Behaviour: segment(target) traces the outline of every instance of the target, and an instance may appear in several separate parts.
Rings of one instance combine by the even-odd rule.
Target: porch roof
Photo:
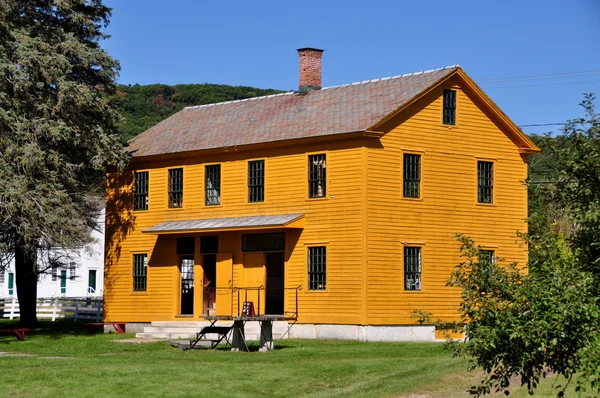
[[[161,235],[159,234],[173,234],[203,232],[231,231],[240,230],[283,228],[303,228],[304,214],[285,214],[281,215],[253,216],[222,218],[168,221],[157,224],[142,231],[142,233]]]

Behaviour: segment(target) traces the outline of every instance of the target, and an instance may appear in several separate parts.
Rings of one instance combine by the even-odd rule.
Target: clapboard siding
[[[305,213],[305,222],[303,231],[287,230],[285,265],[285,287],[303,286],[299,296],[299,322],[321,322],[325,318],[328,323],[357,323],[364,312],[363,223],[364,215],[363,194],[363,156],[362,139],[304,146],[296,148],[234,153],[226,153],[149,162],[132,162],[130,172],[149,170],[149,210],[132,212],[135,219],[135,229],[123,238],[118,238],[107,256],[116,260],[118,247],[120,255],[113,265],[107,267],[106,320],[114,321],[146,322],[160,320],[175,320],[179,311],[180,297],[178,258],[175,253],[176,235],[160,236],[141,234],[142,230],[163,221],[278,214]],[[327,289],[323,291],[308,291],[307,251],[312,242],[327,242]],[[327,199],[308,199],[307,172],[308,154],[327,153]],[[219,252],[233,254],[233,285],[240,286],[243,280],[243,254],[241,250],[241,232],[219,232]],[[247,161],[256,159],[265,159],[265,201],[261,203],[247,203]],[[204,165],[221,163],[221,206],[204,206]],[[168,168],[182,167],[184,176],[183,209],[167,209],[167,190]],[[133,253],[149,253],[147,292],[133,292],[132,263]],[[203,281],[198,241],[195,262],[196,281]],[[295,306],[294,291],[288,291],[285,310],[293,311]],[[201,301],[195,300],[195,319],[201,314]],[[277,230],[256,230],[243,233],[273,232]],[[233,308],[237,310],[237,297],[234,293]],[[133,185],[129,183],[124,190],[131,190]]]
[[[399,325],[416,323],[410,316],[415,309],[430,311],[436,317],[449,320],[458,317],[459,291],[445,286],[450,274],[461,260],[456,233],[470,235],[477,243],[492,249],[506,262],[527,263],[526,246],[517,242],[517,231],[526,232],[527,190],[524,181],[527,176],[526,155],[521,155],[517,142],[535,152],[535,147],[512,130],[463,76],[457,75],[429,92],[375,128],[385,134],[379,139],[373,131],[360,138],[348,138],[250,150],[233,148],[145,160],[134,159],[126,173],[108,175],[105,316],[108,321],[146,322],[177,319],[180,307],[180,276],[175,248],[177,235],[145,235],[140,231],[164,221],[301,213],[305,214],[303,229],[279,229],[286,232],[285,287],[303,287],[298,296],[299,323]],[[232,286],[241,286],[249,278],[240,245],[243,233],[275,232],[279,230],[217,232],[220,252],[228,268],[230,253]],[[327,246],[327,289],[322,291],[308,291],[307,255],[309,246]],[[421,195],[419,199],[403,199],[402,164],[404,152],[422,155]],[[422,246],[422,292],[404,291],[403,251],[406,244]],[[327,153],[327,198],[308,199],[308,154]],[[261,203],[248,203],[247,161],[265,160],[265,200]],[[494,162],[494,203],[477,204],[477,159]],[[221,205],[204,206],[204,166],[217,163],[221,165]],[[132,175],[136,171],[149,171],[149,210],[131,212]],[[182,167],[184,175],[183,204],[182,209],[168,209],[167,186],[169,168]],[[145,252],[149,255],[147,292],[133,292],[132,255]],[[442,89],[451,87],[457,91],[457,117],[455,126],[442,125]],[[202,260],[197,239],[195,253],[195,283],[199,293],[203,280]],[[286,312],[295,311],[295,291],[286,292]],[[196,295],[194,317],[198,320],[202,311],[202,298]],[[217,287],[227,288],[229,281],[220,281],[217,276]],[[239,304],[235,293],[231,299],[234,312]]]
[[[496,250],[496,255],[509,261],[526,262],[526,249],[517,244],[517,231],[525,232],[527,190],[524,184],[527,172],[525,159],[520,155],[517,147],[460,87],[456,81],[449,81],[447,87],[441,87],[423,98],[406,111],[402,119],[391,120],[388,133],[381,139],[382,148],[368,148],[366,177],[367,191],[367,224],[366,229],[368,244],[367,306],[368,324],[411,324],[416,322],[410,318],[414,309],[426,310],[443,319],[455,319],[458,315],[459,291],[445,285],[451,272],[461,260],[456,233],[468,234],[478,243]],[[404,291],[403,242],[422,246],[422,292]],[[403,199],[402,165],[404,152],[422,154],[421,199]],[[477,159],[495,162],[494,173],[494,204],[486,205],[477,203]],[[442,88],[457,89],[457,121],[455,126],[442,125]]]

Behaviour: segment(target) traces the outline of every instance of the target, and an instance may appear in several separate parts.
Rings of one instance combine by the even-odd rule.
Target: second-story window
[[[443,124],[450,125],[455,125],[456,119],[456,90],[443,90]]]
[[[421,163],[421,155],[415,154],[404,154],[404,164],[403,162],[404,170],[403,193],[404,197],[411,198],[419,198],[420,196]]]
[[[309,179],[309,198],[321,198],[326,196],[326,154],[319,154],[317,155],[311,155],[308,157]]]
[[[149,173],[147,172],[136,172],[134,182],[135,185],[134,190],[135,195],[134,210],[148,210],[148,177]]]
[[[168,172],[168,192],[169,198],[168,204],[169,208],[182,208],[183,190],[183,168],[178,168],[176,169],[169,169]]]
[[[421,290],[421,247],[410,247],[406,246],[408,247],[404,247],[404,280],[405,290],[414,290],[418,291]]]
[[[478,203],[493,203],[493,162],[482,161],[478,161]]]
[[[220,194],[221,166],[217,164],[218,165],[209,165],[205,166],[205,205],[220,205]]]
[[[259,160],[255,161],[248,161],[248,190],[249,194],[248,199],[249,202],[264,202],[264,179],[265,173],[264,160]]]

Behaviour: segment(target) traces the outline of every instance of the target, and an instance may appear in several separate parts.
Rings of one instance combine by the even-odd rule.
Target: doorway
[[[283,315],[284,311],[284,298],[285,294],[284,285],[284,252],[267,252],[265,260],[266,268],[266,294],[265,313],[269,315]]]
[[[181,276],[181,308],[180,315],[193,315],[194,305],[194,256],[181,256],[181,264],[180,268]]]
[[[204,314],[211,316],[216,314],[216,288],[217,284],[216,275],[216,268],[217,258],[216,254],[203,254],[203,263],[204,279],[203,283],[204,293]]]

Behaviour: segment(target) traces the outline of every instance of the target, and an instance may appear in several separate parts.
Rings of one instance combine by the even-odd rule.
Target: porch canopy
[[[304,214],[286,214],[282,215],[255,216],[188,220],[166,221],[155,225],[142,231],[142,233],[159,235],[166,234],[197,233],[202,232],[235,231],[240,230],[269,229],[281,228],[300,229],[304,228]]]

